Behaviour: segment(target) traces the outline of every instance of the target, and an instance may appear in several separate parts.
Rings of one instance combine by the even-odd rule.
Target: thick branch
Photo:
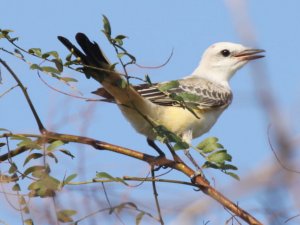
[[[46,131],[43,136],[44,140],[48,142],[52,142],[56,140],[60,140],[64,142],[71,142],[85,144],[93,147],[98,150],[107,150],[128,156],[148,163],[152,166],[167,166],[183,173],[190,178],[195,174],[195,171],[190,168],[183,162],[178,162],[162,157],[158,158],[154,156],[150,155],[134,150],[115,145],[109,143],[86,137],[79,136],[66,134],[62,134],[53,132]],[[209,196],[214,199],[226,208],[245,221],[249,224],[258,225],[262,224],[255,218],[236,204],[235,204],[215,189],[201,176],[197,176],[194,180],[194,184],[203,192]],[[10,157],[12,157],[22,153],[27,150],[23,148],[22,149],[18,149],[7,154],[0,156],[0,162],[6,160]],[[40,137],[42,136],[36,135],[26,135],[32,137]],[[8,137],[14,134],[6,134],[2,136]],[[25,134],[22,135],[26,136]]]

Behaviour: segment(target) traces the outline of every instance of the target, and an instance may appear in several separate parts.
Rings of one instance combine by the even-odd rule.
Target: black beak
[[[234,57],[237,57],[244,61],[244,60],[248,61],[249,60],[253,60],[258,59],[266,56],[259,54],[260,53],[265,52],[265,50],[259,49],[247,49],[245,50],[244,50],[235,54]]]

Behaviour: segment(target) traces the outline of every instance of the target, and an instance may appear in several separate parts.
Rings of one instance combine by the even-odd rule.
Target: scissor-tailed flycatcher
[[[144,84],[137,86],[133,86],[129,85],[125,87],[120,85],[125,78],[112,69],[109,62],[95,42],[93,44],[83,33],[77,33],[76,38],[84,53],[83,53],[64,37],[58,37],[61,42],[77,57],[79,57],[83,66],[83,70],[87,76],[95,79],[101,83],[103,87],[95,92],[109,101],[117,103],[123,114],[136,130],[147,137],[148,142],[153,147],[157,134],[153,128],[153,124],[162,125],[172,132],[182,137],[185,142],[190,143],[192,139],[200,136],[210,130],[217,120],[220,115],[230,104],[232,100],[232,93],[229,85],[229,81],[236,71],[246,64],[248,61],[264,57],[261,53],[265,50],[248,48],[242,45],[233,43],[225,42],[216,43],[210,46],[204,53],[199,65],[191,75],[176,81],[153,84]],[[190,96],[184,103],[180,102],[176,96]],[[168,83],[172,84],[169,89],[166,87]]]

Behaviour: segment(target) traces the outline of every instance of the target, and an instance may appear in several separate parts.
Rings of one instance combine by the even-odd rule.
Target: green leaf
[[[136,225],[139,225],[140,224],[142,219],[145,214],[145,212],[140,212],[136,217]]]
[[[123,179],[116,177],[114,177],[109,174],[105,172],[97,172],[96,175],[97,178],[104,179],[104,181],[109,181],[120,182],[126,185],[128,185]]]
[[[73,219],[70,217],[76,214],[78,213],[74,210],[60,210],[62,211],[58,211],[57,214],[56,212],[58,220],[63,223],[72,222],[73,222]]]
[[[47,152],[46,154],[47,156],[52,158],[53,160],[54,158],[55,163],[58,163],[58,160],[56,156],[51,152]]]
[[[232,172],[229,172],[225,171],[224,173],[232,177],[237,180],[240,180],[239,176],[236,174]]]
[[[58,55],[57,51],[49,51],[51,52],[47,52],[41,55],[43,56],[40,56],[44,59],[46,59],[50,56],[52,56],[56,59],[59,59],[59,55]]]
[[[63,68],[64,69],[62,60],[59,58],[55,59],[53,59],[52,62],[54,62],[56,67],[59,72],[63,72]]]
[[[108,19],[104,14],[103,17],[103,25],[104,31],[110,38],[111,34],[111,28],[110,23]]]
[[[26,204],[26,200],[25,200],[24,196],[20,195],[18,201],[20,205],[25,205]]]
[[[207,157],[208,161],[211,161],[217,163],[224,163],[226,161],[231,161],[232,159],[232,157],[228,154],[226,150],[220,150],[211,154]]]
[[[55,140],[57,141],[52,142],[47,148],[46,150],[51,152],[52,151],[61,146],[65,144],[65,143],[59,140]]]
[[[43,154],[39,153],[33,153],[29,155],[28,155],[25,160],[23,164],[24,167],[31,159],[35,159],[39,158],[43,156]]]
[[[122,40],[129,37],[126,36],[124,35],[118,35],[113,39],[118,39]]]
[[[22,53],[19,49],[14,49],[14,55],[22,59],[24,59],[24,55]]]
[[[76,82],[78,81],[74,78],[68,77],[61,77],[58,79],[68,83],[69,82]]]
[[[6,143],[0,142],[0,148],[6,145]]]
[[[117,56],[118,58],[122,58],[125,54],[126,56],[126,54],[122,52],[123,53],[118,53]]]
[[[42,56],[41,49],[39,48],[32,48],[28,50],[29,53],[40,57]]]
[[[35,172],[36,171],[42,171],[44,170],[45,172],[46,168],[45,166],[33,166],[28,168],[27,168],[22,175],[22,178],[24,178],[31,173]]]
[[[12,162],[9,169],[8,173],[11,174],[15,173],[17,171],[17,167],[15,163],[13,162]]]
[[[25,225],[34,225],[33,221],[31,220],[33,219],[26,219],[24,222]]]
[[[204,153],[209,153],[218,149],[223,149],[224,147],[219,143],[218,142],[218,138],[214,137],[210,137],[208,138],[207,138],[199,144],[198,144],[197,148],[201,150]]]
[[[30,212],[28,207],[26,205],[22,210],[24,213],[29,214],[29,212]]]
[[[61,149],[60,151],[65,154],[71,157],[72,159],[76,157],[69,151],[64,149]]]
[[[179,142],[178,142],[174,145],[173,149],[174,147],[174,150],[180,150],[189,149],[189,147],[190,147],[188,143],[181,141]]]
[[[46,174],[46,175],[39,180],[30,184],[28,187],[29,190],[31,190],[30,195],[31,196],[49,197],[53,197],[55,195],[55,191],[59,190],[60,186],[60,182],[55,178]]]
[[[216,143],[218,142],[218,138],[214,137],[209,137],[205,139],[200,143],[198,144],[197,148],[202,149],[206,146],[211,144],[212,143]]]
[[[0,32],[5,35],[9,34],[10,33],[15,31],[8,29],[0,29]]]
[[[68,176],[64,181],[65,184],[69,183],[69,182],[77,177],[77,174],[72,174]]]
[[[160,84],[158,87],[159,90],[163,92],[164,92],[173,88],[175,88],[179,87],[180,83],[179,85],[179,81],[175,81],[177,80],[173,81],[172,81]]]
[[[30,69],[35,70],[42,70],[40,66],[36,64],[32,64],[30,67]]]
[[[235,166],[230,164],[226,164],[222,165],[221,169],[222,167],[222,170],[237,170],[239,169]]]
[[[20,191],[21,190],[19,184],[17,182],[12,188],[13,191]]]
[[[44,67],[40,67],[41,71],[50,73],[59,74],[60,74],[60,71],[57,69],[53,67],[47,66],[42,66]]]

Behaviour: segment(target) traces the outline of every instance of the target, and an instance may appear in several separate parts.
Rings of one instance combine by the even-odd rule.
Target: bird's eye
[[[221,51],[221,53],[224,57],[228,57],[230,55],[230,51],[226,49],[225,49]]]

